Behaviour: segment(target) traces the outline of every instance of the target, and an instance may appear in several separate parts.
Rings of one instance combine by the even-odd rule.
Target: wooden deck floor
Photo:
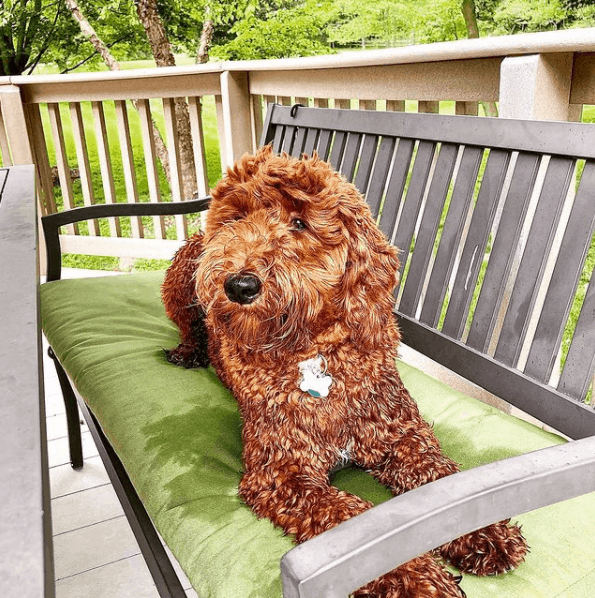
[[[83,426],[83,448],[85,463],[81,470],[75,471],[70,467],[65,412],[59,384],[52,361],[47,355],[47,344],[44,340],[44,377],[46,400],[46,412],[53,534],[55,557],[56,598],[158,598],[158,594],[139,548],[104,468],[89,431]],[[199,598],[179,568],[178,572],[189,598]]]

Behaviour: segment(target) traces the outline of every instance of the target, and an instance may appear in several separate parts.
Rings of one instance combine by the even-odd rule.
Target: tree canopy
[[[435,0],[425,3],[414,0],[377,0],[372,3],[359,0],[195,0],[189,3],[184,0],[157,0],[158,9],[174,52],[196,56],[205,15],[213,22],[212,59],[226,60],[274,58],[329,53],[341,48],[376,46],[390,46],[452,40],[472,36],[468,14],[464,16],[463,8],[473,11],[479,36],[595,26],[595,0]],[[80,30],[65,5],[65,0],[0,0],[0,75],[31,73],[39,63],[54,64],[63,73],[83,65],[87,69],[99,68],[101,61],[83,40]],[[151,57],[151,51],[146,35],[136,13],[136,0],[78,0],[81,10],[117,59],[125,60]]]

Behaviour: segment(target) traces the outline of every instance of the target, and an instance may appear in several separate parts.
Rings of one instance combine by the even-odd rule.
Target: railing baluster
[[[474,101],[456,101],[455,104],[455,115],[465,115],[476,116],[478,115],[479,103]]]
[[[405,100],[386,100],[386,110],[389,111],[405,112]]]
[[[175,106],[175,100],[172,98],[164,98],[163,102],[166,133],[168,152],[170,163],[170,184],[172,201],[178,202],[182,201],[184,195],[181,171],[180,156],[178,140],[178,133],[176,125]],[[181,215],[176,215],[176,226],[178,239],[185,239],[188,235],[187,221],[185,217]]]
[[[57,212],[53,189],[53,185],[45,136],[40,112],[40,108],[38,104],[25,105],[26,114],[30,129],[31,139],[31,146],[34,153],[40,184],[40,202],[43,215]]]
[[[151,111],[148,99],[137,100],[137,109],[139,113],[140,119],[147,177],[150,201],[153,202],[161,202],[161,195],[158,177],[155,144],[153,132]],[[158,216],[154,216],[153,219],[155,238],[162,239],[166,238],[165,222],[163,217]]]
[[[130,128],[127,109],[125,100],[115,100],[116,115],[117,117],[119,138],[127,197],[129,203],[138,203],[139,201],[130,132]],[[141,217],[131,217],[132,236],[135,238],[142,238],[144,234]]]
[[[197,180],[197,187],[199,198],[208,195],[209,186],[203,128],[202,117],[202,105],[200,97],[188,97],[191,129],[193,141],[194,156]],[[261,122],[261,130],[262,128],[262,112],[260,112]],[[260,132],[257,139],[260,140]]]
[[[251,95],[251,109],[252,127],[253,133],[252,137],[253,145],[253,151],[258,150],[263,129],[263,109],[262,104],[263,96],[259,95]],[[201,134],[201,139],[203,138]]]
[[[418,103],[418,113],[432,113],[439,114],[439,101],[426,101],[420,100]]]
[[[207,197],[209,190],[209,186],[204,137],[204,133],[202,119],[202,107],[201,98],[193,96],[188,98],[190,119],[193,142],[194,159],[196,171],[198,198]],[[262,111],[259,107],[260,103],[260,96],[258,96],[258,102],[252,114],[260,114],[260,133],[255,134],[255,143],[257,148],[262,131]],[[206,211],[201,214],[201,224],[204,229],[206,221]]]
[[[72,122],[74,139],[81,182],[84,205],[91,205],[95,203],[95,199],[93,190],[87,146],[81,107],[80,102],[74,102],[70,104],[71,118]],[[100,236],[99,222],[96,218],[88,222],[89,230],[89,234],[93,236]]]
[[[64,205],[65,210],[75,208],[74,203],[72,184],[66,150],[62,122],[58,103],[48,103],[48,109],[55,149],[56,159],[58,172]],[[65,226],[68,234],[78,234],[78,226],[76,223]]]
[[[376,100],[359,100],[359,109],[362,110],[376,110],[377,108],[377,104]]]
[[[92,104],[92,108],[97,149],[105,201],[105,203],[117,203],[116,195],[107,132],[103,103],[95,100]],[[110,237],[121,237],[121,228],[119,218],[109,218]]]

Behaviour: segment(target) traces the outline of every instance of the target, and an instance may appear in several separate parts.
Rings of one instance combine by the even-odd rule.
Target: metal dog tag
[[[298,366],[301,374],[299,386],[302,391],[307,392],[312,396],[318,398],[328,396],[330,387],[333,381],[332,377],[327,372],[327,364],[326,360],[323,356],[319,355],[316,357],[299,363]]]

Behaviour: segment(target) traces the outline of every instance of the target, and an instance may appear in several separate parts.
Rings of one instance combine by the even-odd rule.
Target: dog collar
[[[332,376],[327,373],[327,361],[322,355],[318,355],[314,358],[300,362],[298,365],[300,372],[299,388],[303,391],[308,393],[312,396],[318,398],[328,396],[330,387],[333,381]]]

